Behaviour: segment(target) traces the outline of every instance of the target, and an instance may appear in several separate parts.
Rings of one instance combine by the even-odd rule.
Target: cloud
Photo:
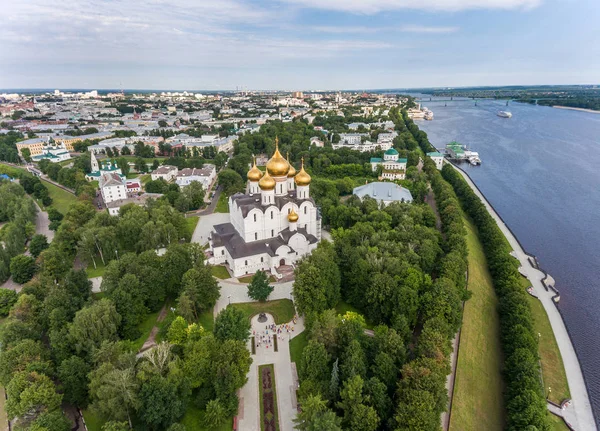
[[[414,33],[425,33],[436,34],[453,33],[458,31],[460,27],[452,26],[433,26],[411,25],[404,25],[396,27],[382,27],[350,26],[317,26],[311,27],[311,31],[333,34],[365,34],[397,32]]]
[[[295,5],[318,9],[322,9],[362,14],[375,14],[380,12],[404,9],[408,9],[430,11],[456,11],[476,9],[502,9],[506,10],[517,9],[529,9],[534,8],[541,4],[542,0],[421,0],[419,1],[409,0],[303,0],[281,0]]]

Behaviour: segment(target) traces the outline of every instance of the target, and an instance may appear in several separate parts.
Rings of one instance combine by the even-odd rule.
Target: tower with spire
[[[279,150],[279,140],[276,136],[274,153],[265,166],[265,173],[258,168],[255,157],[247,174],[246,192],[234,194],[229,198],[230,218],[229,222],[214,226],[214,230],[209,240],[210,263],[217,265],[223,264],[228,266],[236,277],[254,273],[260,269],[269,272],[278,278],[282,278],[282,268],[288,268],[303,256],[311,252],[317,245],[321,238],[321,218],[314,201],[310,196],[311,176],[306,172],[303,159],[299,171],[289,162],[289,152],[286,159]]]

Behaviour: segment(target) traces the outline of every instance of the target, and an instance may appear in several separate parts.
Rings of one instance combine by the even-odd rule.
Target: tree
[[[183,292],[192,302],[194,307],[194,313],[197,319],[201,313],[213,307],[220,295],[219,292],[220,288],[218,283],[212,275],[209,266],[202,264],[188,270],[183,276],[182,280]]]
[[[220,341],[231,340],[237,340],[245,342],[248,340],[251,326],[249,320],[242,311],[230,305],[219,313],[215,319],[214,330],[215,337]]]
[[[71,356],[69,359],[63,360],[58,369],[58,376],[63,386],[65,400],[74,405],[81,407],[86,407],[88,400],[88,383],[89,385],[88,374],[90,371],[90,365],[83,359],[77,356]]]
[[[117,288],[109,292],[109,297],[114,303],[117,313],[121,316],[121,320],[119,332],[122,337],[128,339],[137,339],[140,335],[140,331],[137,326],[143,321],[147,314],[148,310],[144,302],[144,294],[142,290],[141,283],[136,275],[129,273],[123,276],[119,282]]]
[[[239,173],[232,169],[223,169],[218,175],[219,185],[223,187],[223,192],[228,196],[240,192],[244,191],[245,183],[242,177]]]
[[[300,431],[341,431],[341,419],[336,416],[334,412],[327,408],[326,401],[322,400],[320,395],[314,395],[302,400],[302,409],[294,420],[295,428]]]
[[[224,407],[220,403],[219,399],[215,399],[209,401],[206,406],[205,410],[204,423],[207,428],[212,429],[218,429],[221,424],[223,423],[226,418],[226,412]]]
[[[139,397],[141,404],[139,412],[142,420],[148,425],[150,429],[164,429],[168,427],[177,420],[182,417],[185,412],[185,403],[179,393],[175,381],[161,376],[153,376],[148,381],[143,383],[140,390]]]
[[[184,318],[178,315],[173,321],[169,327],[167,334],[167,338],[171,343],[179,345],[184,345],[188,338],[188,324]]]
[[[363,395],[363,380],[359,375],[355,375],[346,381],[340,395],[341,401],[337,403],[337,406],[344,411],[344,420],[345,428],[354,431],[375,431],[379,424],[379,418],[375,410],[370,406],[364,404],[365,399]]]
[[[159,127],[163,128],[168,126],[167,122],[164,120],[159,120],[158,123]]]
[[[8,316],[9,312],[12,307],[17,301],[18,297],[17,293],[13,290],[2,288],[0,288],[0,317],[4,317]]]
[[[61,410],[56,410],[51,412],[45,412],[41,414],[33,421],[28,429],[30,431],[71,431],[71,423],[70,421]]]
[[[267,300],[268,296],[273,292],[274,287],[269,284],[269,279],[267,274],[263,271],[258,270],[253,276],[250,283],[248,285],[248,296],[253,299],[263,302]]]
[[[77,353],[86,354],[90,354],[96,349],[105,341],[116,341],[118,338],[118,329],[121,322],[121,316],[118,314],[114,305],[109,299],[104,298],[84,308],[76,313],[73,323],[69,327],[69,337]]]
[[[128,367],[121,369],[116,367],[107,361],[90,374],[90,382],[89,389],[92,402],[90,409],[103,415],[109,419],[118,420],[127,420],[131,429],[132,423],[131,416],[140,406],[140,401],[138,397],[139,391],[139,382],[137,381],[133,367]]]
[[[21,153],[26,162],[29,163],[31,162],[31,153],[29,149],[30,148],[23,148],[21,151]]]
[[[341,283],[340,272],[335,261],[335,252],[331,244],[323,240],[310,256],[303,258],[299,263],[295,270],[296,277],[293,288],[294,296],[297,308],[300,314],[320,313],[329,308],[334,308],[340,298],[340,285]]]
[[[24,371],[45,371],[52,374],[52,365],[48,357],[47,352],[43,347],[41,342],[28,339],[23,339],[4,349],[0,353],[0,384],[6,387],[9,383],[16,373]]]
[[[130,429],[128,423],[125,421],[121,422],[117,421],[109,421],[102,425],[101,431],[129,431]]]
[[[192,181],[189,185],[185,186],[181,192],[184,197],[189,200],[190,204],[190,209],[197,209],[203,206],[204,201],[205,191],[201,183],[197,181]]]
[[[44,250],[49,247],[46,236],[41,234],[37,234],[32,237],[29,247],[29,250],[36,259],[40,254]]]
[[[9,417],[13,418],[27,415],[29,417],[38,415],[43,412],[49,411],[53,411],[59,408],[62,400],[62,395],[57,393],[55,385],[48,376],[34,372],[23,371],[16,374],[7,386],[6,390],[8,399],[6,402],[6,411]]]
[[[25,283],[31,279],[35,273],[36,269],[35,261],[32,257],[23,255],[17,255],[11,259],[10,268],[13,278],[14,282],[21,284]]]
[[[330,357],[324,345],[314,340],[310,340],[308,344],[304,349],[302,353],[302,357],[300,363],[299,376],[302,381],[309,379],[318,382],[326,383],[330,375],[329,366]]]

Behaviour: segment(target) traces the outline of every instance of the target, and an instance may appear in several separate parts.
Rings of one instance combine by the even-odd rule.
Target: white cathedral
[[[292,265],[303,256],[311,252],[317,245],[321,238],[321,218],[314,201],[310,196],[311,177],[304,169],[303,163],[299,172],[280,154],[277,140],[274,156],[267,162],[265,175],[257,167],[255,161],[247,176],[247,184],[246,193],[236,193],[229,198],[230,222],[214,226],[209,242],[209,263],[217,265],[227,264],[235,277],[252,274],[259,270],[264,270],[278,278],[282,277],[278,267]]]

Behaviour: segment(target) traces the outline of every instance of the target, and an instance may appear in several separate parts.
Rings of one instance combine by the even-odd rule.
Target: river
[[[538,257],[541,267],[554,277],[561,296],[559,307],[579,357],[597,422],[600,427],[600,114],[575,111],[510,102],[507,108],[504,101],[479,101],[475,107],[473,101],[422,102],[434,112],[434,121],[417,120],[418,127],[427,132],[432,145],[443,149],[448,142],[455,140],[480,153],[483,165],[476,167],[464,164],[464,168],[519,239],[526,251]],[[507,119],[495,116],[498,110],[511,111],[514,117]]]

